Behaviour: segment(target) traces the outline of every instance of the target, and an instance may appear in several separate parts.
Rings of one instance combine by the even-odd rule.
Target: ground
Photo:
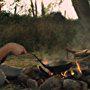
[[[33,55],[27,56],[29,55],[21,55],[17,57],[15,56],[9,56],[5,62],[3,63],[10,66],[12,66],[22,68],[28,67],[29,66],[34,67],[32,66],[36,66],[40,64],[35,58],[36,57],[31,56]],[[56,54],[56,53],[51,54],[43,52],[39,53],[41,52],[35,52],[35,53],[39,58],[44,59],[48,59],[51,63],[53,61],[60,60],[60,56],[62,56],[60,54]],[[16,86],[13,84],[9,84],[3,87],[0,87],[0,90],[7,90],[5,89],[10,90],[21,90],[23,89],[19,86],[20,85]]]
[[[31,55],[32,56],[25,55],[21,55],[17,57],[12,55],[13,56],[9,56],[5,62],[3,63],[10,66],[20,67],[18,68],[24,68],[30,66],[32,67],[35,66],[39,65],[39,61],[38,63],[36,59],[35,61],[35,58]],[[22,90],[22,89],[18,84],[17,86],[13,84],[10,84],[0,87],[0,90]],[[41,58],[49,57],[50,59],[50,56],[48,54],[35,52],[36,55]],[[56,57],[56,55],[52,57],[52,58]]]
[[[20,67],[18,68],[24,68],[28,66],[31,66],[32,67],[38,64],[38,62],[37,61],[33,61],[35,60],[31,57],[29,57],[25,55],[22,55],[17,57],[15,56],[9,56],[5,62],[3,63],[10,66]],[[0,90],[22,90],[22,89],[19,85],[15,85],[10,83],[10,84],[0,87]]]

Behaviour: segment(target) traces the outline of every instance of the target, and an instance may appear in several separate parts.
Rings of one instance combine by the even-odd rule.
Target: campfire
[[[82,90],[87,90],[87,88],[90,89],[90,72],[89,65],[85,64],[87,65],[84,66],[82,65],[84,60],[79,60],[75,58],[75,59],[70,61],[70,60],[65,61],[65,63],[61,63],[60,65],[50,65],[49,60],[45,58],[44,60],[43,60],[39,58],[34,54],[32,54],[34,58],[34,59],[32,60],[37,61],[40,63],[37,66],[33,67],[27,67],[21,70],[22,69],[19,69],[15,68],[2,65],[0,67],[4,72],[6,72],[4,78],[5,76],[5,81],[10,81],[5,83],[9,83],[14,82],[12,83],[17,84],[24,88],[28,88],[33,90],[37,90],[38,87],[39,89],[40,90],[46,90],[46,87],[49,90],[54,90],[55,87],[55,90],[81,90],[82,87]],[[10,70],[10,73],[7,73],[7,70]],[[89,54],[85,55],[86,51],[84,54],[84,56],[86,56]],[[80,51],[79,55],[82,56]],[[85,60],[87,64],[86,57],[85,59]],[[87,69],[85,66],[88,66]],[[73,51],[75,54],[75,55],[77,54]],[[90,64],[89,61],[88,63]],[[2,70],[1,73],[2,75]],[[17,70],[17,75],[16,73]],[[88,60],[90,60],[89,58]],[[15,70],[15,74],[14,72]]]
[[[76,66],[75,68],[71,67],[71,68],[60,74],[64,77],[62,78],[75,78],[75,79],[80,77],[82,75],[82,71],[79,63],[77,61],[75,62]]]
[[[83,69],[80,64],[78,60],[77,60],[70,62],[65,63],[67,64],[56,65],[58,66],[53,66],[49,65],[49,63],[47,59],[43,60],[43,61],[40,59],[34,54],[32,55],[38,60],[41,65],[38,66],[37,71],[36,69],[32,71],[35,71],[38,75],[39,76],[37,80],[36,77],[32,78],[38,82],[38,85],[41,85],[45,82],[50,78],[57,76],[62,80],[68,80],[66,79],[75,80],[77,81],[78,80],[82,81],[80,80],[86,81],[84,79],[87,74],[87,76],[90,75],[89,71]],[[88,84],[90,84],[89,82]]]
[[[67,64],[56,66],[49,66],[48,61],[46,60],[43,61],[44,66],[40,65],[42,66],[39,66],[38,70],[39,68],[39,71],[43,74],[41,75],[45,75],[46,74],[45,78],[46,78],[56,75],[60,76],[62,78],[70,78],[75,79],[73,78],[78,79],[82,74],[82,72],[79,62],[76,62],[78,61],[71,63],[73,62],[71,62]]]

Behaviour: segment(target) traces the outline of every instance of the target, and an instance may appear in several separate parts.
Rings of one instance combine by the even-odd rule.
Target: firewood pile
[[[77,51],[73,50],[67,48],[66,51],[72,53],[74,57],[75,58],[71,59],[67,56],[67,59],[64,64],[61,63],[60,65],[54,66],[49,65],[42,62],[42,59],[38,58],[35,54],[32,54],[32,55],[35,59],[36,60],[40,63],[40,65],[36,67],[31,67],[31,66],[24,68],[18,68],[5,65],[0,65],[0,87],[10,84],[15,84],[13,85],[20,86],[21,88],[21,90],[82,90],[89,90],[90,88],[90,50],[81,50]],[[20,46],[19,45],[20,49],[17,49],[21,52],[23,49],[24,48]],[[13,51],[16,53],[16,52],[15,48]]]

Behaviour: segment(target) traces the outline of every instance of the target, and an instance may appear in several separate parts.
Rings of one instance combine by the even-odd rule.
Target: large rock
[[[87,85],[88,84],[82,81],[75,80],[69,79],[62,79],[59,77],[54,76],[48,79],[40,86],[40,90],[88,90]]]
[[[6,80],[6,77],[3,71],[0,69],[0,86],[4,84]]]
[[[88,88],[87,83],[82,81],[78,81],[80,82],[80,87],[81,85],[82,90],[87,90]]]
[[[64,90],[82,90],[80,89],[85,90],[87,90],[87,84],[85,82],[81,81],[82,82],[70,79],[65,79],[63,82],[63,86]]]
[[[90,88],[90,75],[89,75],[82,77],[81,81],[82,80],[87,83],[89,88]]]
[[[20,75],[22,71],[23,70],[18,68],[5,65],[0,65],[0,69],[4,72],[7,77],[16,77]]]
[[[87,75],[89,76],[85,76],[87,77],[85,78],[87,83],[90,89],[90,75]]]
[[[40,86],[40,90],[62,90],[62,82],[61,78],[57,76],[54,76],[48,79]]]

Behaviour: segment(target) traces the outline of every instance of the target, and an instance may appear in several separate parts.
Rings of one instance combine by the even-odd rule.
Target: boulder
[[[80,89],[85,90],[87,90],[87,84],[84,82],[83,81],[81,82],[75,80],[69,79],[65,79],[63,82],[63,86],[64,90],[82,90]]]
[[[57,76],[54,76],[48,79],[42,84],[41,83],[40,90],[62,90],[62,82],[61,78]]]
[[[3,71],[0,69],[0,86],[1,86],[5,83],[6,79],[6,77]]]
[[[80,81],[79,80],[80,84],[80,85],[82,89],[83,90],[87,90],[88,86],[86,82]]]
[[[6,65],[0,65],[0,69],[4,72],[7,77],[16,77],[20,75],[22,71],[22,69],[14,67],[13,67]]]
[[[87,83],[89,88],[90,88],[90,75],[88,75],[83,77],[80,79]]]

